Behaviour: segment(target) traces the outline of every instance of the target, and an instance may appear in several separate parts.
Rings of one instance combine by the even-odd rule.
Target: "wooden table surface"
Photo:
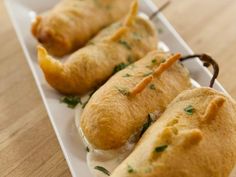
[[[46,111],[32,75],[7,13],[2,0],[0,2],[0,106],[0,176],[17,177],[23,177],[27,176],[36,177],[66,177],[71,175],[47,115]],[[219,80],[233,97],[236,98],[236,84],[235,80],[236,74],[236,0],[230,0],[218,1],[214,0],[173,0],[172,4],[163,12],[184,39],[196,53],[201,52],[205,52],[211,54],[219,63],[221,70]],[[157,5],[164,1],[156,0]]]

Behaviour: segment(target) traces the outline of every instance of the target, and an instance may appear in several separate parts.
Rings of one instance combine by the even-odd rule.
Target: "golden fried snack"
[[[125,20],[121,22],[118,22],[105,29],[92,40],[89,45],[79,50],[70,56],[67,61],[63,64],[49,56],[44,48],[40,47],[38,49],[38,58],[40,66],[44,73],[46,79],[51,86],[60,92],[66,94],[83,94],[95,88],[105,82],[114,72],[114,67],[115,70],[121,66],[127,65],[143,57],[150,51],[156,48],[157,42],[157,36],[156,31],[153,25],[150,21],[137,16],[138,8],[137,0],[135,1],[129,14]]]
[[[188,71],[183,66],[176,62],[180,57],[180,55],[176,55],[172,56],[166,53],[156,51],[152,51],[147,56],[125,69],[116,74],[110,79],[98,90],[94,94],[89,101],[82,113],[80,120],[81,129],[86,138],[91,145],[98,149],[115,149],[119,148],[135,136],[139,134],[148,119],[148,114],[156,111],[157,114],[162,113],[170,102],[182,91],[191,87]]]
[[[122,17],[127,13],[132,0],[62,0],[51,10],[41,15],[37,16],[36,20],[32,25],[32,33],[44,47],[48,50],[50,54],[60,57],[70,53],[83,46],[98,32],[103,28],[108,25],[116,21]]]
[[[129,157],[120,164],[115,170],[111,176],[114,177],[228,177],[236,162],[236,104],[232,99],[210,88],[199,88],[185,91],[174,99],[162,115],[144,134]]]

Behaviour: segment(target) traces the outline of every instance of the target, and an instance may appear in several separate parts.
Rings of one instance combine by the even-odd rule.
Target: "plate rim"
[[[20,29],[19,29],[14,17],[13,12],[11,8],[11,3],[16,3],[16,0],[4,0],[4,3],[10,18],[10,20],[12,23],[13,27],[18,39],[21,46],[27,62],[32,73],[33,77],[38,89],[43,101],[43,103],[46,109],[48,116],[53,128],[62,151],[67,163],[70,170],[71,174],[73,177],[77,176],[77,174],[73,168],[70,160],[65,147],[60,136],[54,121],[52,117],[53,117],[50,109],[46,100],[46,95],[45,97],[44,92],[41,86],[41,84],[37,74],[33,66],[34,66],[26,46],[23,39],[24,39],[20,32]],[[157,16],[170,31],[176,38],[180,43],[188,52],[189,54],[193,54],[193,52],[189,45],[188,45],[167,19],[161,12]],[[157,10],[158,9],[155,3],[151,0],[143,0],[152,11],[153,12]],[[231,97],[230,95],[220,83],[217,79],[216,81],[215,81],[224,94]],[[212,76],[211,72],[207,69],[204,67],[202,67],[208,75],[208,76]],[[202,63],[201,62],[198,58],[197,61],[200,65]]]

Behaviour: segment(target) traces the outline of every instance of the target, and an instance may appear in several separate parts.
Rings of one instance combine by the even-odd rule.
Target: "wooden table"
[[[0,99],[0,176],[17,177],[23,177],[28,176],[37,177],[54,177],[71,176],[71,175],[49,120],[44,106],[26,60],[12,26],[2,0],[0,2]],[[236,72],[235,66],[236,62],[236,0],[230,0],[218,1],[212,0],[173,0],[172,4],[163,12],[184,39],[196,53],[201,52],[205,52],[211,54],[218,62],[221,67],[221,72],[219,80],[233,97],[236,98],[236,84],[235,80]],[[157,4],[161,4],[162,1],[156,0]]]

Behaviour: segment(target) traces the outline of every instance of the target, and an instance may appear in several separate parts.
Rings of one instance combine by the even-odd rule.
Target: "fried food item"
[[[156,114],[161,114],[172,100],[182,91],[191,87],[188,71],[180,64],[176,60],[180,58],[180,55],[171,56],[170,54],[156,51],[152,51],[147,56],[125,69],[117,73],[111,78],[98,90],[93,95],[84,109],[80,118],[80,127],[87,140],[94,148],[106,150],[119,148],[132,139],[135,135],[139,136],[144,126],[148,120],[148,114],[156,111]]]
[[[173,100],[162,115],[144,134],[129,157],[120,164],[115,170],[111,176],[115,177],[187,177],[228,177],[236,162],[236,106],[235,101],[221,93],[209,88],[199,88],[190,90],[183,92]]]
[[[114,72],[114,68],[118,69],[122,66],[127,65],[143,57],[150,51],[156,48],[157,44],[157,34],[154,25],[148,20],[137,16],[138,8],[137,0],[135,1],[128,16],[124,21],[118,22],[105,29],[100,33],[85,47],[72,54],[64,64],[49,56],[44,48],[40,47],[38,49],[38,58],[40,66],[44,74],[46,79],[50,85],[61,93],[73,95],[76,94],[83,94],[103,84]]]
[[[70,53],[85,45],[89,40],[103,28],[118,20],[127,14],[128,10],[132,0],[62,0],[51,10],[41,15],[37,16],[36,20],[32,25],[32,33],[43,46],[48,50],[50,54],[60,57]]]

